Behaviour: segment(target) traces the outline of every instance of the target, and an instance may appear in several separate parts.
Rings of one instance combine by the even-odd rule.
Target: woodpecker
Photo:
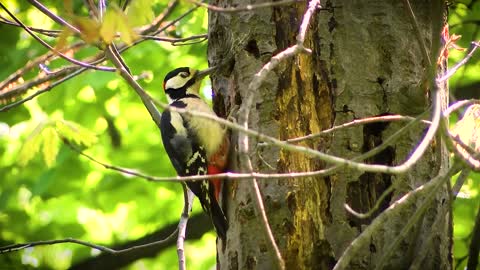
[[[183,114],[167,110],[162,113],[160,128],[163,144],[172,163],[179,176],[185,176],[215,174],[224,172],[226,166],[229,143],[226,132],[218,122],[204,118]],[[163,87],[171,107],[183,109],[216,115],[207,103],[200,98],[199,91],[201,80],[214,69],[200,71],[187,67],[180,67],[170,72],[164,77]],[[228,227],[228,222],[218,202],[221,184],[219,179],[198,181],[187,181],[187,186],[198,198],[204,210],[211,218],[217,234],[221,239],[225,240]]]

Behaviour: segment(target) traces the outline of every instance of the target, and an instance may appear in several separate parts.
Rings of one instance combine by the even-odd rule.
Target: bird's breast
[[[201,145],[204,145],[206,152],[208,158],[215,154],[223,142],[225,131],[219,123],[213,120],[193,115],[194,116],[188,116],[188,124],[190,128],[196,130],[198,137],[197,139],[200,141]],[[201,99],[195,99],[193,98],[187,102],[187,109],[191,111],[196,111],[212,115],[216,115],[212,109]]]

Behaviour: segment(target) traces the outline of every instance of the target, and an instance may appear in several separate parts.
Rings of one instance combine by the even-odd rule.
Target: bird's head
[[[208,69],[199,71],[188,67],[181,67],[171,71],[165,76],[163,84],[164,89],[167,96],[170,101],[178,99],[184,97],[189,94],[198,95],[201,82],[201,80],[212,72],[213,68]]]

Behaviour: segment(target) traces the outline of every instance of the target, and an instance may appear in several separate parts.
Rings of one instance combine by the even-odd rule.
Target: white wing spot
[[[187,162],[187,164],[188,168],[192,164],[198,159],[196,158],[200,158],[203,163],[207,162],[206,161],[203,156],[202,156],[200,152],[195,152],[192,156]]]

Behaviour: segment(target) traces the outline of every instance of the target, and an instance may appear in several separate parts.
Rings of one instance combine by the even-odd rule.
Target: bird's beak
[[[211,74],[216,68],[216,66],[212,67],[210,67],[210,68],[198,71],[195,75],[195,77],[197,80],[202,79],[207,76]]]

